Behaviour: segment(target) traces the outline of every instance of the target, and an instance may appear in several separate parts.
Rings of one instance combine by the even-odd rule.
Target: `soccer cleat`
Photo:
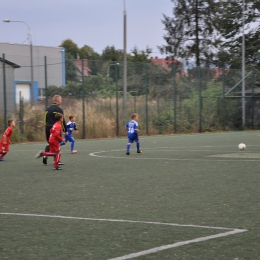
[[[73,150],[72,149],[71,154],[74,154],[78,152],[77,150]]]
[[[126,155],[130,155],[130,152],[126,152]]]
[[[35,156],[35,159],[42,157],[42,152],[44,151],[40,150]]]
[[[138,153],[142,153],[142,151],[140,150],[138,151],[136,152]]]
[[[43,157],[43,164],[47,164],[47,161],[48,157],[44,156]]]
[[[64,165],[64,163],[60,162],[59,161],[58,165]]]
[[[5,161],[5,159],[4,158],[0,158],[0,161]]]
[[[62,168],[58,167],[54,168],[52,169],[54,170],[62,170]]]

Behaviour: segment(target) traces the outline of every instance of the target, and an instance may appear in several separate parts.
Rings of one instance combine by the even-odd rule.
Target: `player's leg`
[[[45,132],[47,144],[49,142],[50,132],[51,127],[50,126],[46,126],[45,128]],[[44,156],[43,157],[43,164],[47,164],[47,161],[48,157]],[[45,152],[49,152],[50,150],[49,145],[48,144],[45,148]]]
[[[60,146],[59,142],[53,142],[51,143],[50,144],[50,152],[55,153],[53,166],[53,170],[60,170],[63,169],[59,167],[60,164],[61,152]]]
[[[129,136],[128,138],[128,142],[126,148],[126,155],[130,155],[130,151],[131,143],[133,143],[133,141]]]
[[[77,150],[74,150],[75,143],[75,139],[71,136],[70,135],[71,149],[71,154],[73,154],[77,153]]]
[[[142,153],[142,151],[140,149],[140,144],[138,136],[135,140],[136,143],[137,153]]]
[[[56,154],[54,158],[53,170],[61,170],[63,169],[59,167],[59,162],[61,157],[61,153],[60,152],[56,153]]]
[[[60,146],[62,146],[66,144],[68,140],[67,141],[67,136],[66,135],[64,136],[65,142],[61,141],[63,142],[60,142]]]
[[[4,156],[8,153],[6,151],[2,151],[0,154],[0,161],[4,161]]]
[[[45,156],[46,157],[55,157],[56,155],[56,153],[50,152],[44,152],[41,150],[35,155],[35,159]]]
[[[4,146],[4,144],[0,144],[1,149],[0,150],[0,161],[5,161],[4,157],[5,157],[9,150],[9,146],[5,144]]]

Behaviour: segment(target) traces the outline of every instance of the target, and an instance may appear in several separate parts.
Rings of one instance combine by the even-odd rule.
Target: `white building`
[[[6,89],[7,93],[14,93],[13,97],[15,102],[17,103],[19,99],[19,94],[20,92],[25,101],[32,101],[32,92],[34,95],[34,102],[44,97],[45,87],[51,86],[65,86],[66,82],[65,81],[66,76],[65,71],[65,52],[64,48],[58,47],[37,46],[33,45],[32,48],[33,82],[33,92],[31,86],[31,82],[32,78],[31,73],[31,64],[30,45],[26,44],[20,44],[0,43],[1,58],[6,60],[10,63],[17,64],[21,68],[13,70],[13,75],[6,74],[6,78],[8,82]],[[0,96],[0,106],[2,106],[3,100]],[[3,83],[2,73],[0,75],[0,79]],[[2,69],[2,65],[0,62],[0,69]],[[9,80],[13,81],[12,85]],[[2,87],[1,83],[0,87]],[[1,89],[0,93],[2,93]]]

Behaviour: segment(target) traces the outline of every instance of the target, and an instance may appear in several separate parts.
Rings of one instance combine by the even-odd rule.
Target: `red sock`
[[[61,154],[59,153],[55,155],[57,156],[54,157],[54,168],[57,168],[58,166],[59,160],[60,162]]]

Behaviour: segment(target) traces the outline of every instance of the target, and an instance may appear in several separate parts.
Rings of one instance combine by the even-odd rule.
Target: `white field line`
[[[125,153],[125,150],[111,150],[107,151],[103,151],[93,152],[88,155],[90,156],[102,158],[108,158],[123,159],[142,160],[161,160],[180,161],[216,161],[214,162],[222,161],[220,162],[226,161],[224,162],[231,161],[241,162],[254,161],[259,162],[260,159],[243,159],[240,157],[239,159],[239,157],[235,159],[217,159],[217,157],[215,157],[216,159],[201,158],[197,159],[191,158],[148,158],[143,156],[143,154],[137,157],[125,156],[115,156],[99,155],[102,153],[114,152],[119,151],[124,151]],[[194,150],[178,150],[181,151],[196,151]],[[162,150],[157,150],[156,148],[156,151],[164,151]],[[172,150],[165,150],[166,152]],[[200,150],[199,150],[197,151],[204,152]]]
[[[154,222],[138,221],[129,220],[111,219],[97,219],[93,218],[73,217],[69,216],[51,215],[34,214],[12,213],[1,213],[0,211],[0,215],[7,215],[33,217],[42,217],[49,218],[68,219],[78,220],[97,221],[110,222],[133,223],[147,224],[158,225],[176,226],[180,227],[201,228],[207,229],[224,230],[228,230],[228,231],[214,235],[203,237],[192,239],[193,240],[181,241],[176,243],[153,248],[135,253],[130,254],[123,256],[110,259],[108,260],[121,260],[130,259],[144,255],[158,252],[164,250],[172,248],[199,242],[205,241],[216,238],[223,237],[249,231],[244,229],[238,229],[219,227],[204,226],[196,225],[185,225],[173,223]]]
[[[178,242],[173,244],[166,245],[142,251],[135,253],[129,254],[124,256],[108,259],[111,260],[121,260],[130,259],[141,256],[149,254],[158,252],[164,250],[181,246],[199,242],[206,241],[208,240],[235,234],[247,231],[248,230],[243,230],[235,229],[235,230],[223,233],[221,233],[214,235],[203,237],[198,238],[190,240]]]

